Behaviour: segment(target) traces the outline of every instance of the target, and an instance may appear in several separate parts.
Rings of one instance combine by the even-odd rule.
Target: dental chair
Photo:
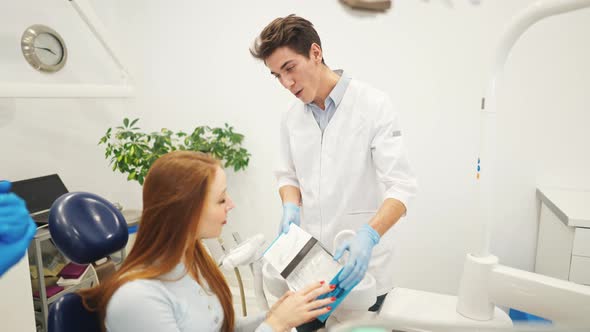
[[[55,246],[68,258],[72,261],[79,264],[92,264],[98,261],[103,261],[112,254],[124,248],[128,240],[128,230],[126,221],[117,208],[103,198],[94,194],[83,192],[73,192],[64,195],[57,199],[51,207],[49,218],[49,229]],[[97,314],[86,310],[82,303],[82,299],[77,293],[68,293],[54,302],[50,308],[48,316],[48,332],[72,332],[76,331],[101,332],[101,325]],[[114,273],[114,268],[109,270]],[[99,280],[107,276],[103,275]]]

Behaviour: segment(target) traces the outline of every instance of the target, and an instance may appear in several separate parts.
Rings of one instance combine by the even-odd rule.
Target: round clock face
[[[55,36],[48,33],[41,33],[35,38],[34,43],[35,52],[37,56],[43,63],[54,66],[58,64],[62,60],[63,56],[63,47],[59,40]]]
[[[67,57],[67,51],[63,40],[60,35],[51,28],[41,25],[33,25],[24,32],[21,41],[21,46],[23,54],[27,62],[37,70],[48,72],[55,72],[61,69],[65,64]]]

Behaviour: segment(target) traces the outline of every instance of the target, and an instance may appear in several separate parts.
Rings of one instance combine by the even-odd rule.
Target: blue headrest
[[[88,264],[105,257],[124,248],[128,240],[128,233],[127,224],[120,211],[108,201],[97,195],[84,192],[71,192],[63,195],[54,202],[51,208],[48,221],[50,233],[57,248],[73,261],[80,264]]]
[[[101,332],[101,326],[98,314],[86,310],[83,305],[81,296],[73,292],[64,295],[52,304],[49,310],[48,321],[48,332],[78,332],[82,331],[87,332]]]

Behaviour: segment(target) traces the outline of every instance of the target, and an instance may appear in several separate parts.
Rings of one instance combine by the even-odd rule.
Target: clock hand
[[[51,50],[52,49],[41,47],[37,47],[35,46],[36,49],[40,49],[45,50],[53,54],[54,55],[58,55]]]

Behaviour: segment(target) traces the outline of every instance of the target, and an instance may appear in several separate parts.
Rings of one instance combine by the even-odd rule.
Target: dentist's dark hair
[[[312,44],[315,43],[321,48],[321,41],[319,36],[312,23],[304,18],[292,14],[288,16],[277,18],[265,27],[255,41],[250,50],[251,55],[256,58],[264,61],[273,54],[276,49],[283,47],[287,47],[299,54],[309,58],[309,54]],[[325,64],[323,57],[321,62]]]
[[[203,153],[188,151],[175,151],[166,154],[155,161],[148,172],[143,187],[143,209],[135,243],[120,269],[111,277],[96,287],[79,292],[87,310],[97,312],[101,320],[103,331],[107,304],[118,288],[128,282],[139,279],[157,279],[180,263],[184,263],[189,274],[202,285],[202,278],[218,298],[224,311],[224,320],[221,331],[227,332],[234,331],[235,319],[231,294],[226,280],[198,237],[198,227],[203,207],[215,175],[220,168],[219,161]]]

